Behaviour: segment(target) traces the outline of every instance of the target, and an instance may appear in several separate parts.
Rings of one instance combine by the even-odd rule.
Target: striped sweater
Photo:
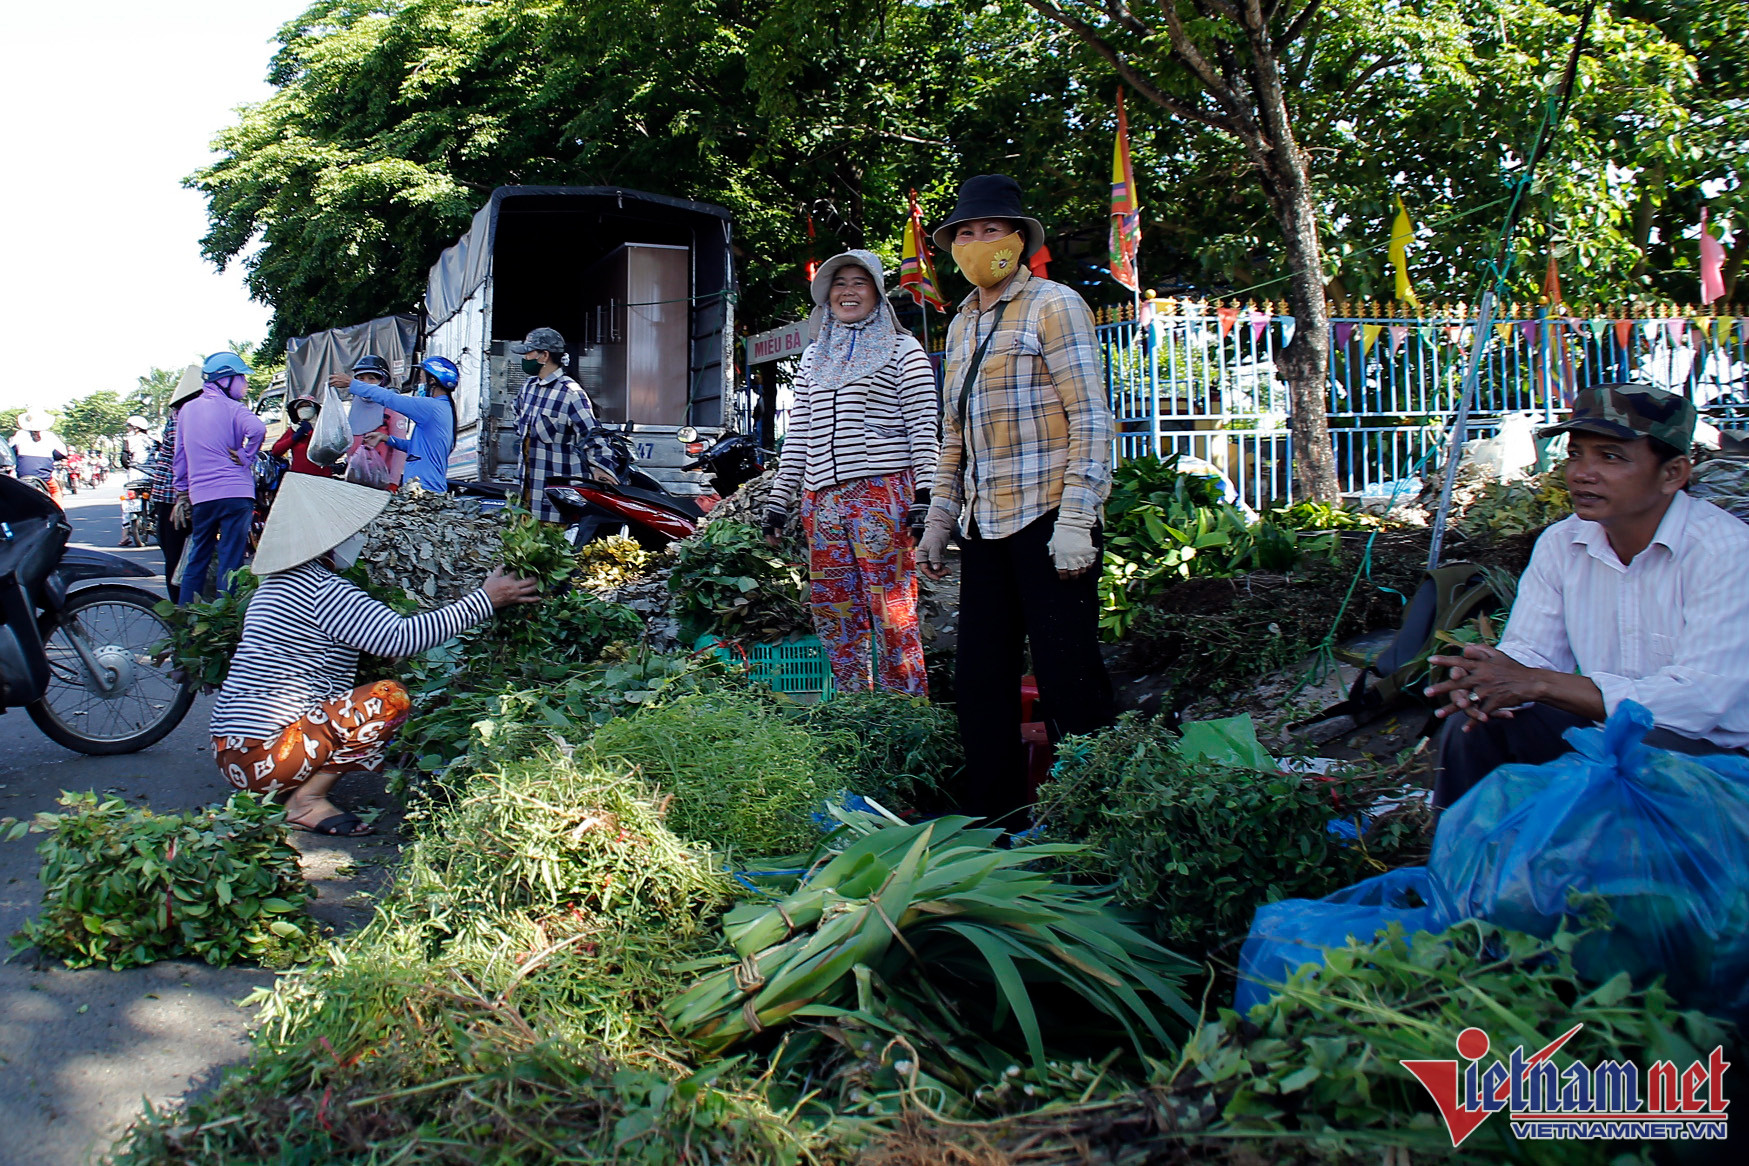
[[[799,489],[815,491],[848,481],[914,469],[917,483],[926,487],[935,477],[938,452],[938,412],[936,384],[930,362],[915,337],[901,335],[898,354],[867,379],[853,382],[834,395],[815,387],[809,374],[811,349],[805,354],[794,383],[795,399],[771,500],[774,505],[792,506]]]
[[[439,609],[409,617],[402,616],[317,563],[311,562],[265,577],[247,605],[241,641],[213,709],[210,731],[215,736],[265,740],[325,702],[354,688],[360,651],[395,659],[428,650],[492,616],[492,606],[483,588]]]

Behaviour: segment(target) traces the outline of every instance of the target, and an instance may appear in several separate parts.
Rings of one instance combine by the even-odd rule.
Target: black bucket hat
[[[956,205],[946,220],[932,232],[932,239],[942,251],[951,251],[953,229],[967,220],[998,218],[1015,220],[1023,225],[1024,255],[1029,256],[1044,245],[1044,229],[1040,221],[1025,214],[1019,184],[1010,176],[999,174],[974,176],[963,183],[959,191]]]

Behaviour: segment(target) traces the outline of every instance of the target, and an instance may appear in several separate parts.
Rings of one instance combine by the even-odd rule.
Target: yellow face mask
[[[951,252],[955,262],[970,281],[981,288],[993,287],[1008,279],[1020,269],[1022,261],[1023,235],[1018,231],[994,240],[952,243]]]

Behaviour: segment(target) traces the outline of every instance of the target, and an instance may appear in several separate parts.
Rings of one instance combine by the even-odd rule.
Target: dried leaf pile
[[[374,583],[403,588],[415,598],[421,610],[429,610],[457,600],[477,589],[501,557],[503,521],[498,513],[482,511],[479,500],[426,491],[416,485],[394,493],[384,513],[366,529],[366,540],[359,559]]]

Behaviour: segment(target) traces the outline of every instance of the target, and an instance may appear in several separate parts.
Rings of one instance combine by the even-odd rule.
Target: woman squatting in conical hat
[[[262,580],[245,613],[242,638],[211,715],[214,752],[221,773],[234,787],[267,794],[286,793],[287,822],[295,828],[318,834],[354,836],[371,832],[355,815],[336,808],[326,796],[341,773],[380,769],[392,738],[411,710],[406,688],[395,680],[381,680],[354,687],[360,651],[394,659],[421,653],[488,619],[498,607],[537,602],[536,581],[511,577],[499,566],[475,592],[449,605],[413,616],[402,616],[335,573],[355,562],[366,526],[382,512],[390,497],[387,492],[311,475],[287,475],[262,535],[253,568]]]

